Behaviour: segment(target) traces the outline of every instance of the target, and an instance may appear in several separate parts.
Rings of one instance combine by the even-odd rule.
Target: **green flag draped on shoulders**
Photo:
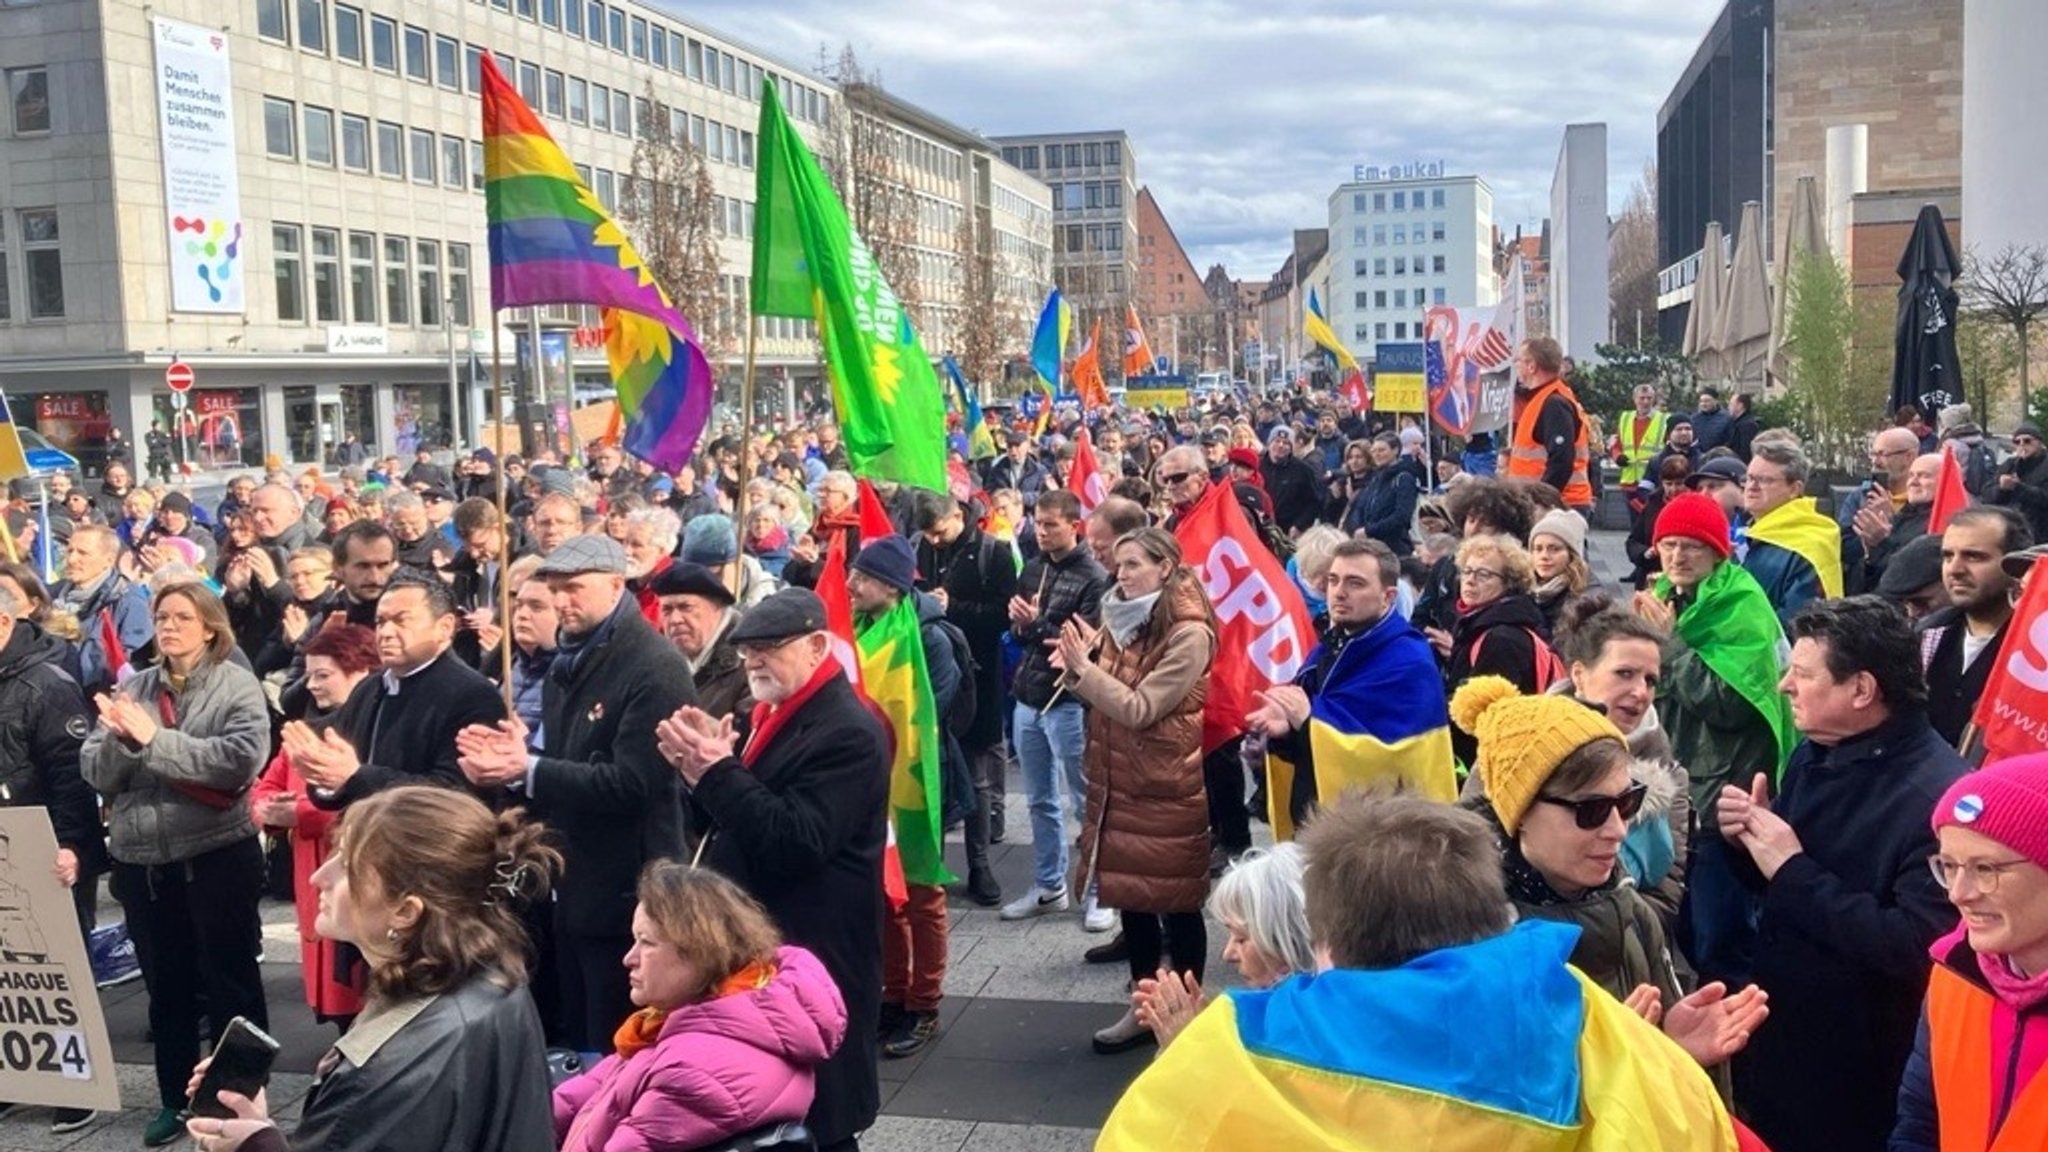
[[[941,886],[956,879],[944,865],[940,759],[942,737],[925,657],[915,598],[905,597],[888,611],[856,621],[856,639],[866,693],[887,719],[892,733],[889,792],[890,811],[906,882]]]
[[[1757,710],[1772,732],[1778,754],[1772,777],[1779,780],[1799,739],[1788,702],[1777,686],[1783,674],[1786,640],[1776,614],[1761,586],[1750,573],[1733,561],[1721,563],[1694,591],[1694,599],[1678,614],[1673,629],[1679,640],[1699,654],[1701,660]],[[1655,594],[1669,602],[1674,588],[1668,576],[1657,577]]]
[[[944,402],[937,375],[907,315],[810,151],[782,111],[774,78],[764,81],[758,139],[752,308],[755,315],[815,320],[839,422],[854,473],[942,492],[948,490]]]

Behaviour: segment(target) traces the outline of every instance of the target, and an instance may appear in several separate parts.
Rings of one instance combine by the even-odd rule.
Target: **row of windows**
[[[16,136],[45,134],[52,130],[47,68],[41,66],[7,69],[5,76],[11,133]]]
[[[471,63],[470,92],[478,90],[474,63],[482,50],[412,24],[400,25],[389,17],[366,14],[360,7],[335,2],[330,25],[327,0],[256,0],[260,37],[291,45],[295,26],[300,49],[456,91],[463,89],[455,67],[466,52]],[[488,0],[492,6],[536,22],[746,100],[757,100],[767,71],[703,41],[594,0]],[[776,75],[780,98],[792,117],[825,124],[831,100],[824,92],[786,76]],[[507,57],[498,59],[508,78],[514,74]],[[525,94],[529,104],[539,105],[533,94]]]
[[[1354,326],[1354,341],[1362,344],[1369,340],[1377,340],[1381,341],[1389,339],[1390,325],[1385,322],[1377,322],[1370,325],[1358,324]],[[1397,340],[1405,340],[1409,338],[1409,329],[1411,325],[1407,322],[1393,322],[1391,326],[1392,334],[1391,338]],[[1415,338],[1421,338],[1424,328],[1422,323],[1418,322],[1413,325]]]
[[[54,208],[19,209],[14,215],[17,227],[10,235],[7,215],[0,212],[0,324],[15,319],[11,274],[15,253],[19,251],[25,291],[23,317],[29,320],[62,319],[65,307],[58,210]]]
[[[1393,289],[1391,295],[1393,308],[1406,308],[1412,305],[1419,307],[1431,303],[1441,305],[1447,302],[1446,289],[1441,287],[1430,289],[1418,287],[1413,289]],[[1371,292],[1359,291],[1354,294],[1354,306],[1359,309],[1369,308],[1383,310],[1389,307],[1389,290],[1376,290]]]
[[[1362,226],[1354,228],[1353,246],[1387,246],[1390,242],[1394,245],[1420,244],[1432,241],[1444,241],[1447,236],[1447,227],[1444,221],[1427,222],[1416,222],[1408,225],[1398,224],[1391,225],[1377,224],[1368,227]]]
[[[1116,140],[1094,142],[1038,145],[1004,146],[1001,151],[1004,162],[1027,171],[1038,171],[1043,147],[1044,169],[1049,172],[1108,166],[1115,167],[1121,164],[1121,145]]]
[[[1105,251],[1121,252],[1123,248],[1123,226],[1117,223],[1080,225],[1074,224],[1054,229],[1056,250],[1071,253],[1100,252]]]
[[[1446,258],[1443,254],[1427,257],[1418,254],[1411,261],[1409,257],[1399,256],[1392,258],[1392,276],[1422,275],[1429,271],[1440,275],[1446,272]],[[1354,261],[1354,275],[1359,278],[1367,277],[1370,265],[1370,275],[1383,278],[1389,274],[1389,259],[1383,256],[1370,259],[1359,258]]]
[[[1088,181],[1051,184],[1054,211],[1107,208],[1116,210],[1122,206],[1122,185],[1120,181]]]
[[[1357,213],[1368,212],[1368,202],[1372,212],[1388,212],[1391,197],[1391,211],[1400,212],[1430,208],[1444,208],[1446,204],[1446,190],[1442,188],[1399,190],[1391,192],[1355,193],[1353,199],[1353,210]]]
[[[288,323],[314,323],[438,327],[445,322],[467,329],[471,321],[472,262],[469,244],[317,226],[278,222],[270,229],[277,320]]]

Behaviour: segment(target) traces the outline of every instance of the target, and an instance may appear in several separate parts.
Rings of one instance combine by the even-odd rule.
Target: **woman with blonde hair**
[[[633,944],[624,958],[635,1012],[618,1027],[613,1055],[554,1090],[553,1119],[558,1146],[568,1152],[621,1148],[684,1152],[770,1125],[801,1120],[813,1104],[816,1067],[838,1049],[848,1026],[845,1002],[820,960],[805,949],[784,944],[767,912],[739,887],[718,873],[670,861],[655,861],[641,875],[633,921]]]
[[[1592,583],[1592,574],[1585,557],[1587,525],[1583,517],[1572,511],[1552,510],[1541,516],[1530,531],[1528,546],[1534,582],[1531,593],[1545,621],[1543,634],[1547,639],[1556,637],[1559,622],[1569,605],[1585,593]]]
[[[1534,570],[1530,555],[1515,538],[1501,534],[1482,534],[1465,538],[1456,554],[1459,593],[1456,619],[1448,636],[1431,637],[1444,661],[1447,691],[1454,691],[1476,675],[1496,675],[1508,680],[1524,693],[1538,694],[1563,675],[1562,665],[1545,638],[1546,623],[1532,596]],[[1477,748],[1474,736],[1453,721],[1453,748],[1460,763],[1472,765]]]
[[[234,1119],[193,1118],[185,1126],[203,1152],[284,1152],[287,1147],[335,1152],[552,1152],[546,1056],[538,1015],[526,990],[528,941],[520,919],[524,904],[545,897],[562,860],[544,841],[544,830],[515,811],[495,815],[473,796],[452,789],[415,785],[384,790],[350,806],[342,818],[334,851],[311,877],[319,893],[316,927],[321,936],[356,947],[368,968],[368,992],[361,1016],[323,1060],[290,1140],[269,1118],[266,1097],[218,1093]],[[196,1090],[205,1068],[201,1064],[187,1090]],[[225,1019],[229,1010],[210,1004]]]

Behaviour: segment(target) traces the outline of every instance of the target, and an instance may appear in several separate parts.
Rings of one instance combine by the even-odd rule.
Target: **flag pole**
[[[741,384],[740,440],[738,448],[740,461],[740,481],[736,498],[734,531],[735,549],[728,586],[736,598],[741,594],[745,574],[744,551],[749,513],[751,476],[747,474],[752,445],[752,423],[754,410],[758,320],[749,301],[743,359],[743,372]]]
[[[493,451],[497,461],[496,498],[500,537],[498,555],[497,620],[501,633],[500,646],[501,691],[508,714],[514,715],[512,672],[513,659],[509,577],[511,532],[507,512],[507,471],[504,465],[505,445],[505,380],[501,357],[501,326],[496,308],[491,313],[492,371],[492,393],[494,438]],[[538,348],[534,352],[534,363],[538,364]]]

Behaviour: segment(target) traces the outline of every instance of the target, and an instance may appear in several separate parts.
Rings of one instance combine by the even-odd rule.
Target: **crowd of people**
[[[146,980],[158,1100],[144,1144],[194,1136],[204,1149],[690,1149],[797,1120],[822,1149],[852,1148],[880,1110],[879,1061],[916,1055],[937,1039],[954,897],[1012,921],[1074,915],[1078,960],[1128,968],[1131,1004],[1092,1035],[1098,1053],[1161,1049],[1107,1121],[1104,1148],[1352,1147],[1345,1125],[1371,1123],[1389,1148],[1559,1132],[1557,1147],[1815,1150],[2035,1148],[2048,1133],[2041,1013],[2048,962],[2048,759],[1984,765],[1970,718],[2048,524],[2048,453],[2026,424],[2001,464],[1965,409],[1874,435],[1871,479],[1823,512],[1817,470],[1793,432],[1758,428],[1746,396],[1670,414],[1644,389],[1604,436],[1580,404],[1561,348],[1540,338],[1516,350],[1518,408],[1509,426],[1459,445],[1307,389],[1180,412],[1063,412],[1034,430],[991,410],[992,456],[958,428],[949,492],[867,483],[827,418],[724,433],[673,474],[599,444],[586,468],[489,452],[234,478],[214,508],[111,464],[94,492],[60,481],[46,522],[17,489],[9,520],[32,562],[0,565],[0,763],[8,803],[47,806],[85,925],[107,878]],[[903,819],[888,721],[851,681],[821,588],[843,588],[856,637],[908,615],[940,744],[942,824],[959,828],[964,877],[884,892],[891,819]],[[233,1120],[187,1116],[205,1042],[230,1019],[268,1020],[257,954],[266,891],[295,903],[306,1005],[339,1031],[300,1118],[273,1123],[264,1098],[229,1097]],[[1222,501],[1285,569],[1315,624],[1314,651],[1218,734],[1208,696],[1225,661],[1215,607],[1176,527]],[[1926,511],[1948,452],[1980,498],[1934,533]],[[1003,893],[990,848],[1029,836],[1029,887]],[[1596,544],[1587,522],[1605,492],[1635,517],[1626,543]],[[1219,996],[1207,967],[1212,921],[1244,986]],[[1633,586],[1602,586],[1593,549],[1625,546]],[[1087,453],[1108,493],[1085,512],[1073,471]],[[1004,820],[1011,770],[1024,788],[1025,827]]]

